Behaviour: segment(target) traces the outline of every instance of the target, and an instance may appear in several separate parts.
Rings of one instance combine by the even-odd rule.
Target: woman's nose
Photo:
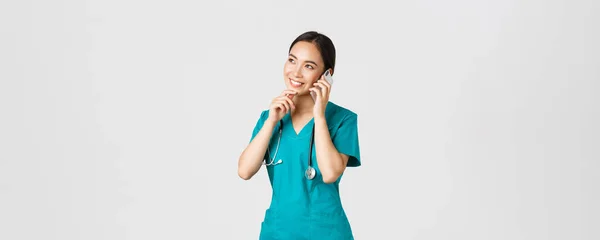
[[[294,73],[294,77],[297,77],[298,78],[302,76],[301,71],[301,69],[302,71],[301,66],[297,65],[299,66],[296,66],[293,72]]]

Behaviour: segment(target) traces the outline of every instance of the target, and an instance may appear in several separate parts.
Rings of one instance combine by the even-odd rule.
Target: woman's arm
[[[315,125],[315,143],[318,166],[320,170],[325,183],[334,183],[345,170],[349,157],[349,156],[338,152],[333,143],[330,135],[326,120],[324,116],[315,117],[314,121]]]
[[[265,155],[276,122],[270,121],[265,121],[265,122],[261,129],[241,154],[238,161],[238,174],[242,179],[247,180],[251,179],[258,171],[262,165],[263,159]]]
[[[258,132],[240,156],[238,162],[238,174],[243,180],[248,180],[256,174],[260,168],[271,138],[275,126],[278,121],[282,119],[285,114],[296,107],[291,99],[296,92],[291,90],[283,90],[280,95],[272,100],[269,110],[268,116]]]

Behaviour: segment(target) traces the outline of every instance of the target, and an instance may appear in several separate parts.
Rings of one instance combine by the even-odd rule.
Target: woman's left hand
[[[321,76],[321,77],[317,82],[313,84],[313,87],[309,89],[310,91],[315,93],[316,97],[315,103],[313,109],[313,114],[315,118],[320,117],[324,117],[327,104],[329,100],[329,97],[331,89],[331,85],[326,81],[324,76]]]

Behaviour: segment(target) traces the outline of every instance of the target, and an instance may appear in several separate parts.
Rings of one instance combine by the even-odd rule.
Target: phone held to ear
[[[329,69],[322,75],[324,76],[326,81],[331,85],[333,84],[333,79],[330,72],[330,69]],[[316,101],[316,97],[315,93],[311,91],[310,93],[314,101]],[[319,88],[321,87],[317,86],[318,89],[321,89]]]

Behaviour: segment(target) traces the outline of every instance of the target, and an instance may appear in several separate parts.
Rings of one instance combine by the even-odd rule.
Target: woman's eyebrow
[[[316,64],[316,62],[308,60],[304,62],[315,64],[313,65],[318,66],[318,64]],[[297,59],[298,59],[296,56],[290,53],[289,55],[294,58]]]

